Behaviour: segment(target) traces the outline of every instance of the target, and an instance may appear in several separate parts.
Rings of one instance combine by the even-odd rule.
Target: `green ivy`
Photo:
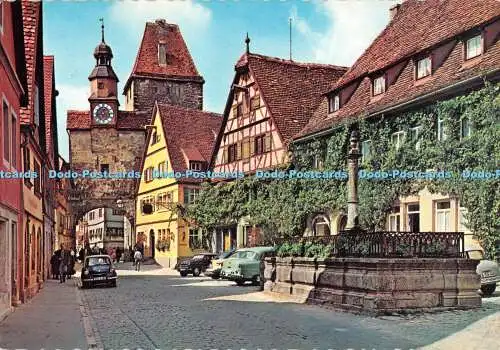
[[[360,131],[362,140],[371,140],[372,157],[361,168],[369,170],[384,170],[401,169],[412,170],[441,169],[459,174],[465,170],[495,171],[500,168],[500,85],[487,84],[483,89],[458,97],[401,114],[370,118],[363,117],[340,123],[330,135],[292,145],[294,168],[300,170],[313,170],[313,161],[316,154],[324,155],[324,170],[346,170],[349,132],[354,126]],[[249,216],[252,224],[260,225],[268,235],[289,237],[303,234],[308,216],[314,213],[329,210],[346,210],[346,180],[316,180],[312,179],[264,180],[249,176],[242,179],[217,185],[206,184],[197,203],[188,208],[188,215],[202,227],[212,229],[220,225],[236,223],[240,217]],[[475,181],[458,176],[450,179],[428,180],[399,179],[389,180],[359,180],[360,218],[361,225],[369,230],[384,229],[387,214],[396,198],[417,193],[426,186],[433,193],[447,193],[460,199],[462,205],[468,209],[468,225],[491,256],[495,241],[500,240],[500,179],[480,180]],[[461,118],[469,118],[473,123],[473,131],[470,137],[460,140],[460,122]],[[396,151],[391,142],[391,134],[401,130],[407,131],[407,139],[401,148]],[[444,142],[437,140],[437,122],[440,117],[443,121],[449,138]],[[416,140],[409,140],[410,127],[421,126],[420,149],[415,149]],[[309,255],[319,248],[310,246],[304,252]]]

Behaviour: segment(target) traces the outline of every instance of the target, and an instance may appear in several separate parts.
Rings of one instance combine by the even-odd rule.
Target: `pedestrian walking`
[[[140,267],[142,258],[142,254],[141,254],[140,250],[136,250],[134,254],[135,269],[136,271],[140,271]]]
[[[121,258],[122,254],[120,247],[117,247],[116,250],[116,262],[119,263]]]
[[[59,266],[61,250],[59,249],[53,253],[53,254],[50,261],[51,267],[51,271],[52,279],[59,279]]]
[[[68,272],[68,268],[70,261],[70,253],[69,251],[65,249],[64,245],[62,243],[61,248],[61,254],[60,258],[59,271],[60,283],[64,283],[66,279],[66,276]]]
[[[72,275],[75,273],[74,269],[76,258],[76,254],[73,248],[70,251],[70,258],[69,262],[67,275],[68,279],[71,279]]]

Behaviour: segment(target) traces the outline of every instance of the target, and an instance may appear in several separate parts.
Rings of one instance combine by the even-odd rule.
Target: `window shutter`
[[[242,143],[240,142],[239,141],[236,145],[236,159],[239,160],[242,158]]]
[[[232,117],[235,118],[237,117],[237,107],[239,106],[235,105],[237,106],[233,106],[232,111]]]
[[[222,164],[223,164],[227,163],[228,157],[228,149],[227,147],[223,149],[222,156]]]
[[[256,138],[252,137],[250,139],[250,156],[253,156],[255,153],[255,139]]]
[[[267,152],[271,150],[271,134],[266,134],[264,138],[264,151]]]

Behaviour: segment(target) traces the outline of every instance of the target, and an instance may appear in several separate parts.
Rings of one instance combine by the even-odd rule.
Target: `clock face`
[[[109,105],[101,103],[101,104],[96,105],[93,111],[93,117],[96,122],[100,124],[106,124],[110,123],[113,119],[113,110]]]

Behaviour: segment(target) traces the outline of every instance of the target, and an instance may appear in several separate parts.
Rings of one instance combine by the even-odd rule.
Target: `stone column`
[[[355,130],[351,133],[349,150],[348,155],[348,207],[347,205],[348,216],[346,228],[347,231],[354,231],[360,229],[359,225],[358,202],[359,204],[358,195],[358,173],[359,159],[361,156],[359,149],[359,132]]]

